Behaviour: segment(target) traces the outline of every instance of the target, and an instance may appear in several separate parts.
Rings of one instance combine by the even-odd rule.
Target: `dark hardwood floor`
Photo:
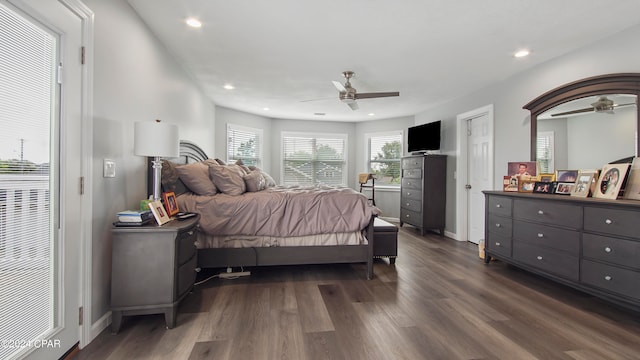
[[[436,234],[422,236],[410,226],[399,230],[399,253],[395,267],[384,260],[375,261],[375,279],[366,281],[364,264],[251,268],[251,277],[232,280],[213,279],[196,287],[180,306],[177,327],[166,330],[163,315],[125,317],[120,334],[114,335],[107,329],[85,348],[78,352],[74,359],[415,359],[640,359],[640,315],[583,293],[496,261],[487,265],[479,258],[476,245],[440,237]],[[220,271],[199,274],[200,279]]]

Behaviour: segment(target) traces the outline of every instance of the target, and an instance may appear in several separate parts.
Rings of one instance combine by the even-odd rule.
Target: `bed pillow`
[[[241,167],[245,173],[245,174],[249,174],[251,171],[249,167],[245,165],[242,159],[238,159],[235,163],[235,165],[237,165]]]
[[[240,195],[246,192],[246,185],[243,178],[244,172],[238,165],[210,165],[208,169],[209,176],[217,188],[223,193],[229,195]]]
[[[184,165],[178,166],[176,168],[177,173],[184,184],[193,192],[199,195],[203,195],[210,196],[215,195],[218,191],[215,184],[211,180],[209,176],[209,168],[210,160],[207,161]]]
[[[171,161],[164,160],[162,161],[161,178],[161,182],[163,191],[168,192],[174,192],[176,196],[188,192],[189,190],[182,180],[180,178],[176,170],[177,164]]]
[[[246,185],[246,191],[251,192],[255,192],[263,190],[266,188],[266,180],[262,174],[258,171],[252,171],[242,177]]]

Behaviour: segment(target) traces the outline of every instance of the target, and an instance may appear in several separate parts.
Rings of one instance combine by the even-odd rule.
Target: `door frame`
[[[82,308],[82,321],[79,327],[79,347],[82,348],[94,339],[104,329],[97,329],[92,326],[92,249],[92,222],[93,192],[92,188],[93,152],[93,54],[95,14],[80,0],[58,0],[77,16],[81,19],[82,27],[82,44],[84,48],[84,64],[82,68],[81,101],[82,105],[81,146],[82,155],[81,160],[81,169],[83,180],[83,194],[81,202],[82,213],[80,221],[81,227],[80,290],[79,299],[79,304]]]
[[[488,172],[490,183],[494,185],[494,149],[495,145],[494,136],[494,105],[490,104],[461,114],[456,115],[457,135],[457,146],[456,153],[457,157],[456,170],[456,240],[461,241],[468,241],[469,234],[468,201],[467,191],[464,186],[469,182],[468,166],[468,158],[467,121],[481,116],[485,114],[489,116],[490,137],[489,156],[490,160],[489,164],[490,168]]]

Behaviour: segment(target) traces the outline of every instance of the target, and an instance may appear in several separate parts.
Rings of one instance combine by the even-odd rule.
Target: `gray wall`
[[[95,0],[85,0],[86,5],[95,13],[94,58],[93,178],[92,265],[92,324],[109,311],[111,261],[111,246],[110,227],[118,211],[138,208],[140,199],[146,198],[146,159],[133,155],[133,123],[137,121],[152,121],[156,118],[179,125],[181,139],[188,139],[202,145],[206,151],[213,152],[214,144],[212,140],[214,120],[214,106],[148,29],[124,0],[101,1]],[[114,159],[116,163],[116,178],[102,178],[102,162],[104,158]]]
[[[637,40],[640,36],[640,24],[606,39],[602,39],[586,47],[547,62],[483,89],[428,109],[416,115],[416,123],[419,124],[441,119],[447,123],[443,130],[443,153],[449,154],[447,190],[447,231],[455,232],[456,201],[455,197],[456,183],[452,172],[458,159],[455,153],[455,136],[457,132],[456,115],[490,104],[494,104],[494,189],[500,189],[503,175],[505,174],[508,162],[526,160],[530,159],[530,130],[529,113],[521,107],[547,91],[570,82],[588,77],[610,73],[633,72],[640,72],[640,46]],[[523,68],[527,66],[525,58]],[[535,56],[535,50],[531,56]]]

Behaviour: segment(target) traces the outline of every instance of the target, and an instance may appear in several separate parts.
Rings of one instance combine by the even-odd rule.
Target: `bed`
[[[370,280],[373,276],[373,247],[374,239],[373,222],[380,210],[370,204],[365,195],[347,187],[307,186],[277,186],[269,175],[257,168],[236,164],[223,165],[222,161],[210,158],[195,144],[188,141],[180,141],[180,158],[163,160],[162,181],[163,191],[175,191],[180,211],[195,212],[201,214],[198,237],[198,267],[203,268],[213,268],[342,263],[366,263],[366,277]],[[215,180],[207,182],[201,172],[210,169],[209,178]],[[244,174],[244,183],[237,180],[237,174]],[[236,173],[238,167],[245,171]]]

